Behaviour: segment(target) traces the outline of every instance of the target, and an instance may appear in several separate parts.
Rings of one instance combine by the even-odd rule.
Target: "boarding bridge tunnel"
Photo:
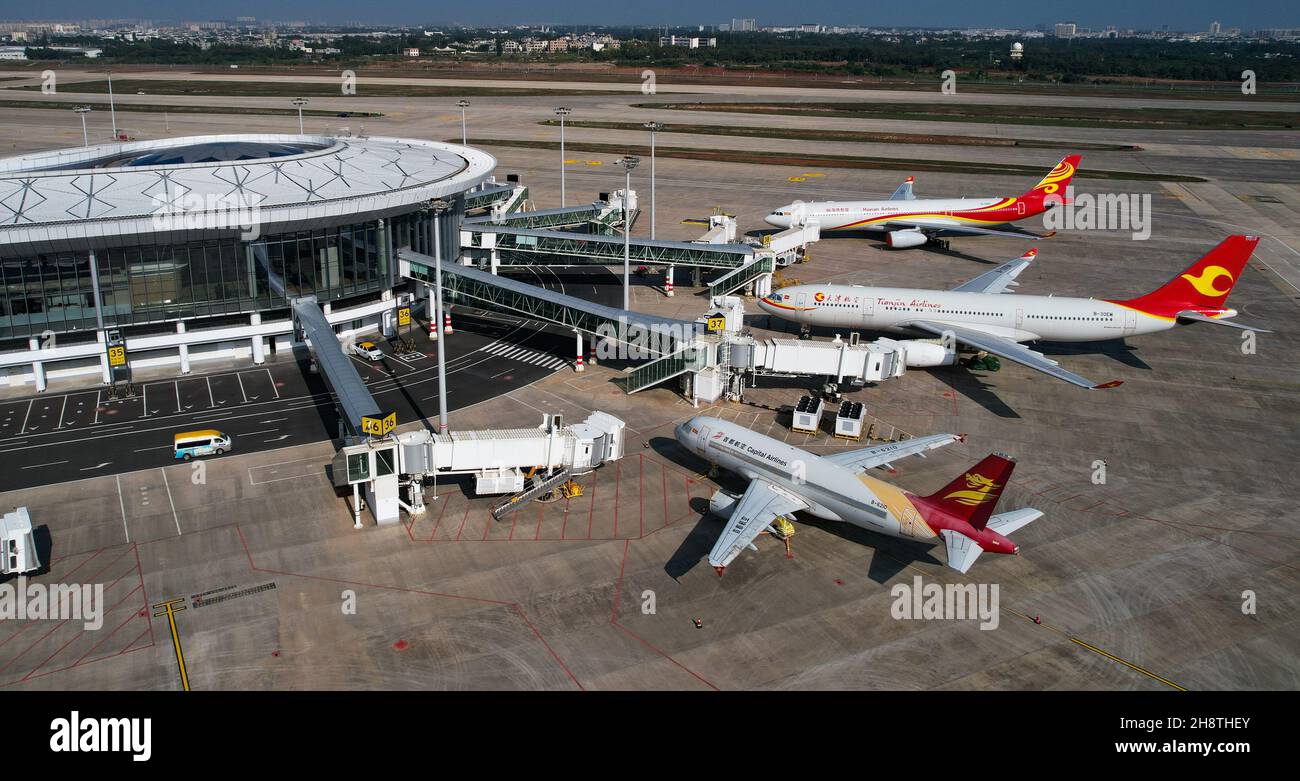
[[[673,354],[690,345],[703,328],[702,324],[606,306],[445,260],[441,264],[445,300],[462,300],[475,307],[505,312],[578,332],[578,340],[585,333],[638,347],[655,355]],[[435,258],[407,249],[397,250],[399,274],[429,286],[435,285]],[[583,354],[580,343],[576,354]]]
[[[692,285],[702,286],[704,272],[720,272],[707,286],[710,297],[746,289],[760,297],[770,292],[775,268],[805,259],[808,246],[821,238],[816,220],[747,243],[737,242],[736,220],[728,215],[711,215],[708,232],[695,241],[668,241],[620,236],[626,204],[628,223],[634,223],[638,213],[635,191],[617,191],[591,204],[527,212],[521,211],[528,191],[517,183],[510,187],[489,183],[482,192],[467,195],[466,210],[489,212],[463,219],[460,232],[461,256],[496,273],[500,265],[605,266],[621,264],[626,249],[629,261],[665,268],[664,293],[672,297],[674,269],[679,266],[692,272]],[[554,228],[587,229],[586,233]]]

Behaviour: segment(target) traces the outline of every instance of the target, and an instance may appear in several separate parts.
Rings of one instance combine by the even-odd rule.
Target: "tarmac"
[[[866,404],[879,436],[966,433],[967,442],[897,464],[889,480],[920,494],[935,490],[990,451],[1012,454],[1018,465],[998,509],[1036,506],[1045,516],[1016,534],[1019,556],[984,556],[966,577],[945,567],[943,551],[799,516],[790,547],[764,536],[719,579],[703,559],[722,525],[706,508],[717,486],[739,487],[675,446],[671,428],[694,414],[717,415],[818,453],[868,444],[794,433],[784,412],[813,382],[764,377],[742,402],[695,408],[670,384],[628,397],[611,383],[619,367],[563,368],[468,405],[451,398],[453,429],[529,425],[556,411],[572,422],[599,408],[628,422],[628,455],[581,478],[583,497],[528,507],[497,522],[463,481],[429,486],[427,512],[394,526],[353,529],[349,509],[325,475],[335,447],[324,439],[186,464],[162,465],[6,491],[2,503],[27,506],[42,532],[49,569],[38,581],[104,585],[103,629],[87,629],[78,621],[0,620],[0,687],[31,689],[512,689],[607,690],[813,689],[1300,689],[1297,489],[1293,474],[1300,401],[1295,315],[1300,296],[1298,138],[1269,132],[1128,131],[941,123],[922,129],[905,123],[658,112],[629,107],[647,96],[565,96],[575,119],[843,127],[1062,139],[1060,150],[793,142],[800,151],[1052,165],[1079,139],[1141,144],[1142,152],[1084,153],[1083,168],[1198,174],[1206,183],[1078,180],[1079,192],[1150,195],[1152,236],[1137,242],[1128,230],[1066,230],[1038,243],[1039,258],[1020,278],[1020,292],[1115,297],[1142,293],[1168,281],[1231,231],[1264,238],[1229,300],[1243,320],[1269,329],[1248,352],[1235,329],[1192,326],[1122,342],[1038,346],[1074,372],[1125,383],[1110,391],[1085,391],[1009,363],[998,373],[925,368],[846,396]],[[658,238],[694,239],[703,229],[680,221],[725,210],[747,231],[766,231],[761,215],[794,199],[888,196],[905,173],[657,159],[654,225]],[[1034,245],[1012,237],[955,239],[951,249],[886,250],[877,237],[827,235],[784,278],[949,288]],[[891,614],[897,586],[923,582],[997,585],[1001,621],[989,631],[970,620],[897,620]],[[548,98],[473,98],[469,116],[471,137],[558,139]],[[370,134],[458,138],[460,115],[446,99],[376,99],[388,117],[363,120]],[[289,117],[118,113],[136,137],[297,128]],[[520,173],[539,209],[559,205],[560,154],[501,145],[484,147],[499,158],[498,174]],[[14,108],[1,123],[18,151],[81,141],[72,113]],[[1015,195],[1033,186],[1035,177],[925,173],[917,177],[917,195]],[[564,158],[569,203],[623,186],[610,156],[572,152]],[[707,304],[679,270],[675,298],[644,284],[632,288],[634,309],[693,320]],[[792,142],[660,134],[659,143],[779,151]],[[645,133],[570,129],[567,138],[646,144]],[[649,177],[644,164],[633,176],[644,210],[636,232],[649,233]],[[757,335],[786,333],[750,303],[750,326]],[[311,133],[359,120],[306,119]],[[935,93],[889,93],[914,101],[942,99]],[[219,106],[267,100],[209,96]],[[177,630],[174,643],[163,604],[172,601]]]

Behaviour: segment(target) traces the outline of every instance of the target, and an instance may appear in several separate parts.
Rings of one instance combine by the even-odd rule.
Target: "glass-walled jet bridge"
[[[692,344],[703,327],[697,323],[606,306],[449,261],[441,261],[444,298],[451,301],[461,300],[471,306],[503,312],[625,343],[633,344],[656,355],[673,354]],[[435,258],[402,248],[397,253],[400,275],[430,286],[434,284]]]

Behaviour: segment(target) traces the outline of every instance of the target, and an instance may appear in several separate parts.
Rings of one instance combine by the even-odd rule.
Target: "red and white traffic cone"
[[[435,317],[431,317],[428,329],[428,333],[430,340],[435,341],[438,339],[438,329],[436,323]]]
[[[594,366],[598,365],[596,340],[594,338],[588,346],[588,364]]]
[[[444,325],[443,332],[446,334],[450,334],[454,333],[452,325],[451,316],[448,309],[444,314]]]

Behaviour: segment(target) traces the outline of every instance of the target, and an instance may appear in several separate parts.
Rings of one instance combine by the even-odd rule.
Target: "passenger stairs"
[[[564,468],[557,472],[492,508],[491,513],[495,521],[499,520],[506,515],[518,509],[564,484],[572,476],[571,469]]]

